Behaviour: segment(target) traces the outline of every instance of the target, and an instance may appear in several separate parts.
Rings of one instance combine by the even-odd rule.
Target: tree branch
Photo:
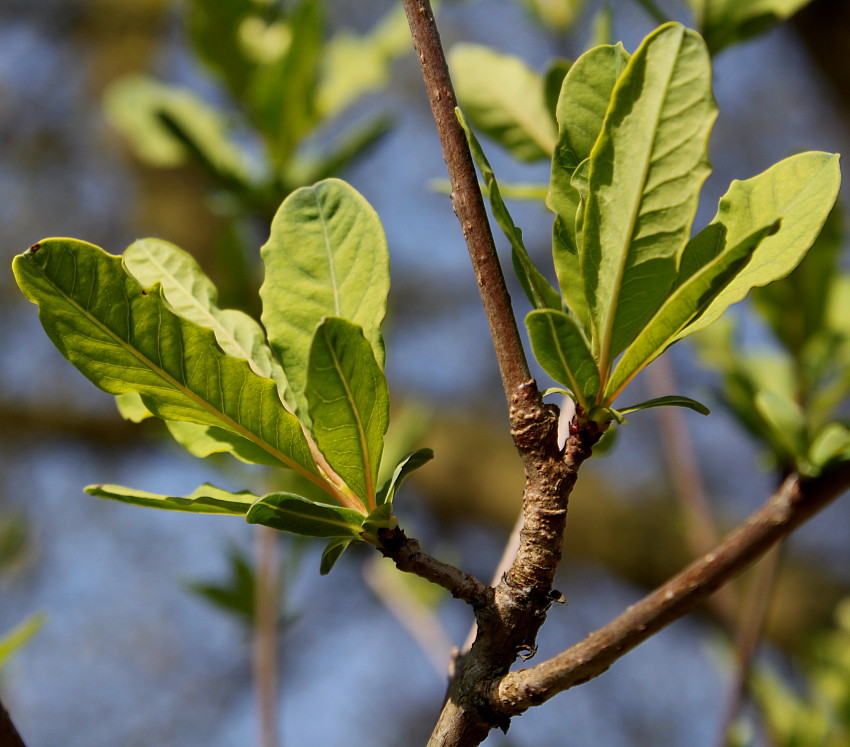
[[[25,747],[25,743],[14,725],[8,712],[2,703],[0,703],[0,744],[4,747]]]
[[[406,537],[405,532],[398,527],[393,530],[382,529],[377,532],[381,545],[378,549],[384,556],[393,560],[399,570],[417,575],[449,591],[454,597],[465,601],[476,610],[483,609],[492,603],[493,590],[470,574],[465,573],[453,566],[436,559],[421,549],[418,540]]]
[[[602,628],[590,634],[586,639],[555,657],[532,668],[508,674],[494,686],[490,694],[493,708],[507,719],[547,700],[556,694],[595,677],[607,670],[611,664],[661,629],[684,615],[783,537],[787,535],[850,487],[850,463],[845,463],[811,481],[791,476],[766,504],[711,551]]]
[[[495,349],[503,385],[509,404],[518,388],[526,384],[531,378],[485,209],[473,162],[465,135],[455,115],[456,98],[429,0],[404,0],[404,5],[441,144],[452,187],[451,197],[454,209],[462,228],[474,269]]]

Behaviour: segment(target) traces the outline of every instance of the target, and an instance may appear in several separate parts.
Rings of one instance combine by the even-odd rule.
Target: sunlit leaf
[[[434,458],[434,452],[429,448],[421,448],[403,457],[396,466],[390,478],[382,485],[377,494],[377,505],[379,506],[385,503],[392,503],[396,492],[408,475]]]
[[[103,484],[87,486],[84,491],[93,496],[149,508],[193,513],[244,516],[258,497],[247,491],[233,493],[205,483],[187,496],[177,496],[157,494],[118,485]]]
[[[492,212],[497,223],[511,244],[514,269],[527,297],[534,308],[551,308],[558,309],[562,307],[561,297],[534,265],[523,242],[521,229],[516,226],[502,198],[498,182],[479,142],[469,126],[461,110],[456,108],[456,115],[465,132],[474,159],[485,182]]]
[[[46,614],[39,612],[28,617],[12,629],[0,636],[0,672],[4,668],[11,658],[26,645],[41,628],[46,620]]]
[[[268,526],[277,530],[312,537],[342,537],[357,539],[361,533],[364,515],[353,510],[341,507],[317,503],[292,494],[284,493],[272,493],[262,497],[251,506],[246,516],[247,523]]]
[[[850,431],[845,425],[838,423],[830,423],[814,439],[809,449],[808,458],[809,463],[813,466],[816,472],[821,470],[834,461],[845,461],[850,460]]]
[[[688,239],[701,185],[708,173],[707,140],[717,110],[711,90],[711,65],[705,45],[697,34],[677,24],[666,24],[648,36],[630,60],[616,85],[603,128],[590,157],[589,193],[583,227],[581,260],[593,329],[594,353],[603,372],[642,329],[665,298],[674,280],[678,256]]]
[[[126,271],[120,258],[110,255],[96,246],[72,239],[47,239],[14,259],[15,278],[28,299],[39,305],[39,316],[48,335],[64,356],[95,384],[111,394],[139,392],[147,409],[165,420],[182,420],[222,428],[252,442],[271,456],[323,486],[299,421],[282,406],[275,383],[254,373],[245,361],[224,354],[212,331],[175,314],[162,299],[159,285],[145,289]]]
[[[628,347],[618,362],[606,387],[603,401],[610,404],[635,376],[641,370],[661,354],[678,339],[680,331],[708,308],[712,302],[747,265],[760,243],[778,230],[778,222],[742,239],[737,245],[729,245],[721,231],[714,238],[719,244],[718,254],[673,291]],[[701,233],[695,240],[707,234]]]
[[[300,407],[306,411],[304,395],[308,355],[316,329],[325,316],[342,317],[360,326],[371,344],[378,363],[383,367],[384,349],[380,326],[385,314],[389,284],[389,263],[386,239],[378,216],[362,196],[348,184],[337,179],[329,179],[313,186],[297,190],[283,202],[272,224],[270,238],[261,251],[266,273],[260,292],[263,303],[262,319],[271,345],[282,364]]]
[[[386,379],[374,356],[373,349],[359,327],[343,319],[331,317],[324,320],[317,329],[310,351],[307,379],[306,396],[313,422],[312,432],[318,446],[331,466],[344,480],[365,507],[375,507],[376,482],[389,418],[389,396]]]
[[[556,139],[555,125],[546,106],[543,78],[517,57],[501,54],[486,47],[468,44],[454,46],[449,56],[458,102],[474,127],[506,148],[516,158],[522,161],[533,161],[551,157]]]
[[[755,408],[766,423],[770,425],[774,433],[776,442],[786,451],[787,455],[795,460],[803,460],[806,456],[808,441],[806,429],[805,416],[797,403],[792,399],[784,396],[773,390],[762,390],[757,392],[754,400]]]
[[[600,385],[599,373],[589,347],[588,342],[578,322],[570,314],[557,310],[537,310],[528,314],[526,321],[533,351],[536,359],[547,373],[556,381],[568,387],[575,394],[578,404],[587,409],[594,401]]]
[[[183,421],[175,421],[167,420],[166,425],[171,436],[192,455],[202,459],[214,454],[227,453],[246,463],[278,467],[287,466],[251,441],[225,429],[209,425]]]
[[[718,226],[725,230],[725,243],[731,246],[763,227],[780,221],[778,231],[761,242],[747,266],[715,299],[705,312],[679,334],[679,338],[705,327],[716,319],[732,304],[740,300],[755,286],[762,286],[784,276],[796,267],[817,237],[836,199],[840,183],[839,156],[820,152],[807,152],[783,160],[756,177],[745,181],[734,181],[728,191],[721,199],[716,217],[701,233],[719,232]],[[702,241],[699,234],[689,245],[682,257],[679,281],[709,260],[722,247],[715,241]]]
[[[121,417],[135,423],[139,423],[154,416],[144,404],[140,395],[135,392],[126,392],[115,397],[117,407]]]
[[[520,0],[537,17],[540,22],[554,29],[565,30],[574,24],[578,18],[585,4],[585,0]]]

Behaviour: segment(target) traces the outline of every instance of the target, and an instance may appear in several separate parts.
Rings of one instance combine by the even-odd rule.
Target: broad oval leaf
[[[568,387],[574,394],[578,405],[587,410],[594,401],[599,390],[600,382],[599,373],[583,331],[576,319],[564,312],[555,310],[537,310],[529,313],[526,322],[533,351],[536,359],[548,374],[556,381]]]
[[[688,240],[701,186],[708,173],[707,141],[717,110],[711,90],[711,64],[701,37],[678,24],[666,24],[648,36],[631,58],[616,85],[603,128],[590,156],[589,194],[584,217],[581,260],[593,329],[593,346],[601,371],[606,371],[619,353],[630,343],[662,302],[674,280],[678,255]]]
[[[371,345],[378,363],[383,367],[384,349],[380,326],[385,314],[389,282],[389,259],[385,235],[378,216],[368,203],[353,187],[338,179],[330,179],[294,192],[283,202],[272,223],[270,238],[261,250],[265,268],[265,279],[260,291],[263,304],[262,319],[272,347],[283,366],[300,408],[307,404],[304,397],[309,352],[316,329],[324,317],[331,316],[344,318],[360,326]]]
[[[252,524],[259,524],[283,531],[305,536],[332,538],[359,538],[365,516],[351,509],[314,502],[293,494],[280,492],[265,495],[254,503],[247,512],[246,521]]]
[[[840,184],[839,156],[820,152],[806,152],[783,160],[757,176],[745,181],[734,181],[720,201],[717,215],[704,231],[725,229],[726,244],[733,244],[762,227],[780,221],[779,230],[761,242],[748,265],[715,299],[702,315],[680,333],[679,338],[703,328],[719,317],[730,305],[742,299],[752,287],[765,285],[786,275],[796,267],[818,236],[836,200]],[[699,247],[698,257],[689,257],[689,251],[683,255],[680,275],[685,275],[709,260],[717,245],[711,242],[697,243],[698,235],[688,248]]]
[[[472,155],[484,180],[493,215],[497,223],[511,244],[513,265],[521,285],[533,308],[563,308],[560,296],[533,263],[523,242],[521,229],[516,226],[502,198],[500,188],[489,162],[478,140],[468,124],[461,110],[456,107],[456,115],[466,135]]]
[[[483,46],[470,44],[459,44],[452,49],[449,57],[458,101],[471,122],[480,131],[503,146],[519,161],[533,161],[551,157],[556,141],[555,125],[546,105],[543,78],[517,57],[502,54]]]
[[[374,356],[373,349],[359,327],[346,320],[332,317],[324,320],[317,329],[310,352],[306,394],[313,422],[312,432],[318,447],[332,468],[345,482],[365,507],[376,508],[376,484],[384,440],[389,421],[389,396],[386,379]]]
[[[671,293],[620,358],[608,383],[603,398],[603,403],[610,405],[634,377],[678,339],[681,331],[695,318],[699,317],[747,265],[760,243],[778,230],[778,222],[743,238],[737,245],[730,245],[723,230],[711,237],[719,246],[719,253],[698,271],[689,277]],[[706,234],[700,233],[695,241]]]
[[[19,285],[27,298],[38,305],[43,328],[62,354],[96,385],[112,394],[139,392],[147,409],[165,420],[181,420],[223,428],[249,441],[344,501],[318,473],[300,422],[282,406],[274,382],[253,372],[245,361],[226,355],[217,344],[213,332],[174,313],[162,298],[158,284],[145,290],[125,269],[120,259],[93,245],[72,239],[47,239],[15,258],[13,268]]]
[[[380,488],[377,495],[377,505],[380,506],[386,503],[392,503],[396,492],[404,480],[410,473],[419,468],[434,458],[434,452],[429,448],[421,448],[403,457],[396,466],[390,478]]]
[[[245,516],[252,504],[260,498],[247,491],[233,493],[205,483],[187,496],[175,496],[152,493],[118,485],[101,484],[88,486],[84,489],[87,494],[97,497],[150,508],[192,513]]]
[[[199,458],[205,458],[214,454],[227,453],[244,463],[270,466],[279,468],[288,466],[251,441],[227,430],[218,427],[190,422],[167,420],[166,425],[171,436],[192,455]]]

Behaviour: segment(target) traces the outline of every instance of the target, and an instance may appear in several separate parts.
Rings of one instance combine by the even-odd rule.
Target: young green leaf
[[[230,356],[245,359],[257,375],[275,380],[288,407],[293,412],[295,405],[283,369],[273,357],[265,339],[265,334],[261,326],[244,312],[230,309],[222,310],[217,306],[217,289],[191,255],[169,242],[153,238],[136,241],[125,250],[123,257],[125,267],[145,288],[160,282],[163,295],[175,312],[198,325],[212,328],[219,346]]]
[[[270,238],[261,251],[267,275],[260,291],[263,304],[262,319],[272,347],[282,363],[299,405],[306,411],[304,395],[309,351],[317,326],[325,316],[342,317],[360,326],[371,344],[378,363],[383,367],[384,349],[380,326],[385,314],[389,284],[389,259],[385,235],[377,214],[358,192],[341,180],[330,179],[294,192],[283,203],[273,221]]]
[[[497,223],[511,244],[513,265],[521,285],[533,307],[538,309],[543,308],[562,309],[561,297],[534,265],[523,242],[521,229],[516,226],[501,196],[500,189],[492,169],[479,142],[469,126],[461,110],[456,107],[456,114],[460,123],[466,134],[472,155],[485,182],[492,212]]]
[[[549,27],[559,30],[566,30],[576,22],[585,4],[585,0],[521,0],[538,19],[542,23]]]
[[[807,428],[804,414],[797,403],[773,390],[761,390],[756,393],[754,403],[757,411],[763,420],[773,431],[775,443],[780,446],[793,463],[801,462],[807,457],[808,445]]]
[[[134,392],[126,392],[128,393],[120,394],[115,397],[117,408],[121,417],[134,423],[138,423],[155,416],[147,408],[138,393]]]
[[[389,419],[389,396],[386,379],[374,356],[373,349],[358,326],[344,319],[329,317],[322,322],[316,331],[309,355],[306,395],[313,423],[312,430],[316,443],[330,465],[352,490],[366,508],[375,508],[376,481]]]
[[[711,90],[711,65],[705,45],[697,34],[677,24],[666,24],[648,36],[631,59],[617,82],[603,128],[590,156],[589,194],[584,219],[581,260],[593,329],[594,354],[602,371],[607,370],[619,353],[630,343],[661,304],[673,282],[679,253],[688,240],[701,186],[708,173],[707,140],[717,110]]]
[[[624,415],[630,412],[657,407],[670,406],[677,406],[691,409],[703,415],[707,416],[711,413],[708,408],[700,403],[690,398],[677,395],[668,395],[649,400],[633,405],[616,409],[620,414]]]
[[[578,405],[587,410],[594,402],[600,386],[599,373],[583,331],[575,318],[564,312],[556,310],[537,310],[529,313],[526,322],[533,351],[536,359],[548,374],[556,381],[568,387],[574,394]]]
[[[729,245],[722,231],[713,237],[720,247],[717,255],[672,292],[622,355],[607,385],[603,398],[604,403],[611,404],[634,377],[678,339],[682,329],[706,310],[712,302],[747,265],[760,243],[778,230],[778,222],[744,238],[736,245]],[[695,240],[706,234],[700,233]]]
[[[347,538],[333,539],[327,546],[322,554],[320,566],[320,574],[326,576],[353,540]]]
[[[742,299],[753,287],[764,285],[784,276],[794,269],[814,242],[835,202],[840,184],[839,156],[820,152],[807,152],[785,159],[754,178],[744,181],[735,181],[720,201],[717,216],[701,233],[725,230],[725,245],[734,245],[761,228],[780,220],[779,230],[761,242],[749,263],[714,300],[701,316],[677,335],[677,339],[703,328],[715,320],[732,304]],[[707,262],[721,246],[715,241],[701,241],[699,234],[688,246],[681,259],[679,282]]]
[[[333,538],[331,537],[358,539],[361,532],[364,515],[351,509],[314,502],[293,494],[279,492],[266,495],[254,502],[248,511],[246,517],[247,523],[264,525],[278,530],[305,536]]]
[[[555,125],[546,106],[543,78],[518,58],[496,52],[486,47],[472,44],[462,44],[454,47],[449,56],[458,101],[472,124],[480,131],[500,144],[520,161],[533,161],[551,157],[556,141]]]
[[[109,254],[96,246],[72,239],[46,239],[15,259],[13,267],[18,284],[28,299],[39,305],[39,316],[48,335],[61,352],[91,381],[112,395],[138,391],[147,409],[165,420],[182,420],[222,428],[246,439],[328,491],[333,489],[320,477],[299,421],[281,405],[275,383],[254,373],[245,361],[226,355],[217,344],[213,332],[175,314],[163,300],[158,284],[145,290],[125,269],[120,258]]]
[[[808,461],[815,475],[834,462],[850,460],[850,431],[845,425],[838,423],[831,423],[821,430],[814,439],[809,449]]]
[[[246,491],[235,493],[223,490],[209,484],[202,485],[185,497],[157,494],[117,485],[88,485],[84,490],[88,495],[150,508],[193,513],[244,516],[258,497]]]
[[[378,506],[388,503],[392,503],[396,492],[408,475],[434,458],[433,451],[429,448],[421,448],[403,457],[396,466],[391,476],[381,487],[378,491],[376,501]]]

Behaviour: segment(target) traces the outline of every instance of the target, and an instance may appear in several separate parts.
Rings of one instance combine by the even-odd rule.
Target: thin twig
[[[277,747],[279,743],[277,711],[278,697],[278,619],[279,597],[277,543],[278,531],[260,525],[256,532],[257,552],[257,564],[255,580],[255,621],[253,654],[254,676],[260,725],[260,743],[262,747]]]
[[[735,670],[726,701],[726,705],[718,734],[717,747],[728,747],[731,743],[733,726],[747,698],[749,678],[756,652],[763,633],[773,595],[782,550],[784,543],[780,542],[767,553],[758,565],[752,583],[752,592],[746,595],[747,604],[740,621],[736,646]]]
[[[533,668],[508,674],[491,691],[493,706],[507,719],[544,702],[556,694],[595,677],[607,670],[611,664],[668,624],[682,617],[729,579],[850,487],[850,463],[845,463],[817,478],[805,481],[795,477],[788,478],[774,496],[742,525],[727,536],[717,547],[580,643]]]
[[[510,406],[517,390],[528,382],[531,378],[501,267],[499,261],[466,137],[455,115],[456,98],[429,0],[404,0],[404,5],[441,144],[452,188],[451,196],[454,210],[461,225],[475,273],[494,345],[504,389]]]
[[[381,529],[378,533],[378,538],[381,543],[379,550],[384,556],[393,560],[399,570],[415,574],[449,591],[454,597],[465,601],[476,610],[482,609],[492,602],[493,590],[471,575],[463,572],[453,566],[438,560],[423,551],[416,539],[406,537],[403,530],[397,528],[393,530]]]
[[[9,714],[2,703],[0,701],[0,744],[3,747],[26,747],[24,742],[11,719]]]

